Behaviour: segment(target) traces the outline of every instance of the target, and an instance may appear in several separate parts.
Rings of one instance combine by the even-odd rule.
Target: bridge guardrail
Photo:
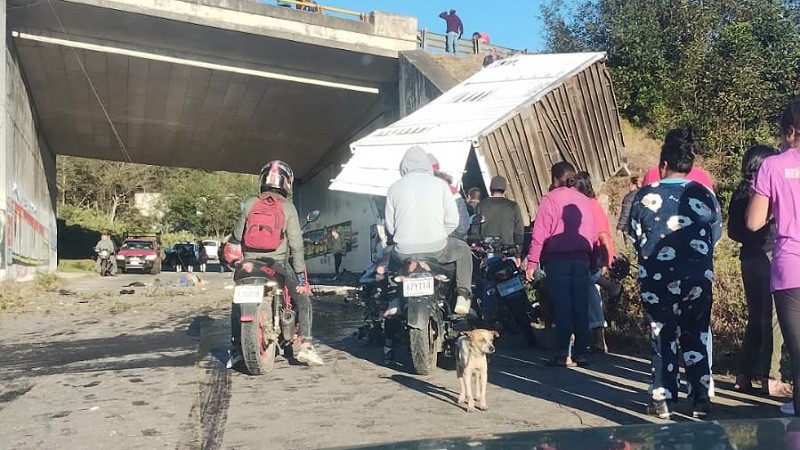
[[[356,19],[360,21],[368,21],[368,14],[336,7],[323,5],[311,2],[312,1],[292,0],[273,0],[272,2],[279,6],[292,8],[293,7],[299,10],[318,14],[333,13],[348,16]]]
[[[498,55],[505,57],[520,53],[526,53],[526,52],[504,47],[483,43],[469,39],[460,39],[457,44],[457,49],[460,54],[475,54],[484,53],[496,48]],[[418,44],[420,49],[427,51],[439,51],[444,52],[446,48],[446,35],[429,31],[424,29],[418,31]]]

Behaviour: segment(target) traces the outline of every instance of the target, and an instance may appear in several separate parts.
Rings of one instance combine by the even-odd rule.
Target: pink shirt
[[[609,239],[608,242],[609,248],[606,249],[608,253],[608,266],[610,267],[613,262],[613,259],[615,252],[613,241],[613,236],[609,219],[603,207],[597,199],[592,198],[590,200],[593,212],[593,216],[598,234],[604,233],[608,235]],[[596,245],[600,246],[599,238]]]
[[[771,286],[773,291],[800,288],[800,225],[800,149],[790,149],[778,155],[769,157],[763,162],[753,183],[753,188],[756,193],[770,199],[771,211],[775,218],[777,227],[772,263],[771,276]]]
[[[686,177],[688,179],[699,183],[703,185],[713,192],[713,184],[709,173],[704,170],[697,167],[693,167]],[[653,167],[646,172],[642,182],[644,186],[652,184],[661,180],[660,171],[658,167]]]
[[[593,245],[598,239],[598,234],[594,220],[594,214],[590,199],[573,188],[562,187],[555,189],[547,194],[541,199],[533,225],[532,240],[528,256],[528,268],[534,269],[540,262],[551,260],[562,260],[571,259],[588,261],[591,257]]]

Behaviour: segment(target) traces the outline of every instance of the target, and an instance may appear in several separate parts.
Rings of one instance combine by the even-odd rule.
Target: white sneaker
[[[794,404],[793,402],[789,402],[787,403],[786,403],[780,407],[780,411],[786,415],[795,416],[795,409]]]
[[[469,299],[463,296],[459,295],[457,298],[454,310],[455,314],[460,315],[465,315],[469,314],[470,310],[470,305],[471,303]]]
[[[241,352],[237,350],[229,351],[229,359],[226,364],[226,368],[231,369],[235,366],[243,361],[243,356]]]
[[[384,312],[383,317],[385,318],[393,316],[397,314],[399,310],[400,306],[400,300],[395,298],[395,299],[391,300],[386,311]]]

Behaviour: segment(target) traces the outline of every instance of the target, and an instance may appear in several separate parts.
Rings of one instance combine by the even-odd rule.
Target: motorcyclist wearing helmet
[[[304,258],[304,245],[298,213],[290,199],[294,180],[293,170],[285,162],[275,160],[268,163],[260,170],[260,190],[262,195],[268,194],[282,202],[285,228],[281,231],[282,240],[275,251],[265,252],[248,247],[245,231],[250,213],[260,198],[255,196],[246,202],[245,207],[233,232],[232,240],[241,243],[244,260],[274,260],[276,264],[274,268],[285,277],[286,283],[291,293],[291,299],[298,311],[298,320],[300,340],[299,347],[294,349],[294,355],[299,362],[309,365],[322,365],[324,360],[315,352],[312,342],[312,308],[308,293],[308,283]],[[234,365],[241,356],[237,305],[233,305],[232,318],[232,335],[233,347],[230,365]]]

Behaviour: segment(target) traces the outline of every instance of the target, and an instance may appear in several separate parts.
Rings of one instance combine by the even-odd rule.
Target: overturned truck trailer
[[[553,163],[565,160],[592,174],[594,181],[602,183],[622,169],[623,136],[610,77],[605,65],[605,53],[576,53],[565,54],[521,55],[499,61],[484,69],[410,115],[351,144],[352,157],[332,183],[330,189],[385,197],[388,187],[400,177],[399,164],[406,150],[417,144],[436,156],[443,171],[462,181],[463,188],[479,187],[485,192],[492,176],[503,175],[508,181],[508,196],[520,204],[526,221],[533,220],[539,200],[551,185],[549,170]]]

